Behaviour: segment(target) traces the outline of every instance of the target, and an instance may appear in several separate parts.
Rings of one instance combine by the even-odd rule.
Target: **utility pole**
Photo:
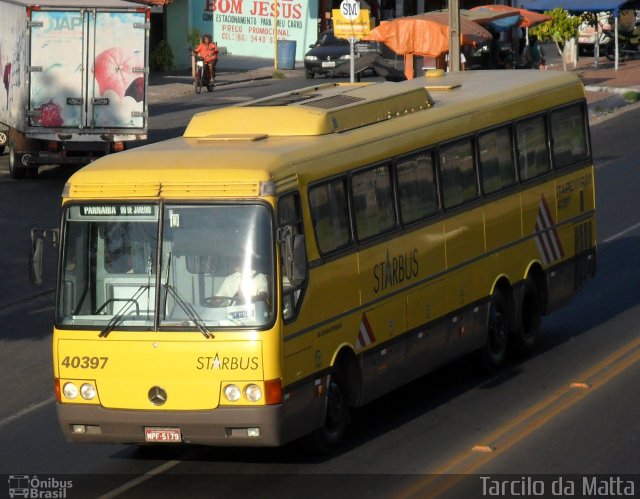
[[[449,67],[450,71],[460,71],[460,23],[459,0],[449,0],[448,3],[449,25]]]

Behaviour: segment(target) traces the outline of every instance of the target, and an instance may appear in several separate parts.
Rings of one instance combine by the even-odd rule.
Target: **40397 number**
[[[68,368],[93,369],[104,369],[108,361],[108,357],[71,356],[67,356],[62,360],[61,365]]]

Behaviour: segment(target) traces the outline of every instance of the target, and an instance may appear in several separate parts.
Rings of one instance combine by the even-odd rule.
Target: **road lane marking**
[[[602,241],[602,243],[607,243],[619,238],[628,233],[639,228],[640,228],[640,222],[639,222],[611,236],[610,236]]]
[[[520,442],[575,405],[591,393],[615,378],[640,361],[640,339],[636,339],[620,348],[597,363],[580,375],[574,378],[582,380],[579,384],[590,388],[577,390],[574,383],[564,385],[536,404],[517,415],[509,422],[499,427],[487,437],[481,439],[484,447],[492,448],[493,452],[478,453],[473,450],[463,451],[444,465],[439,467],[425,478],[416,482],[393,497],[399,498],[420,497],[436,497],[447,491],[462,480],[469,474],[473,473]]]
[[[0,311],[16,306],[18,306],[31,301],[34,299],[42,297],[54,293],[55,289],[52,288],[30,296],[23,298],[4,304],[0,304]]]
[[[12,422],[21,418],[55,401],[55,397],[52,397],[31,405],[19,411],[12,415],[0,420],[0,428],[1,428]]]
[[[98,499],[112,499],[137,486],[167,471],[181,463],[179,460],[172,460],[167,462],[132,480],[103,495],[98,497]]]

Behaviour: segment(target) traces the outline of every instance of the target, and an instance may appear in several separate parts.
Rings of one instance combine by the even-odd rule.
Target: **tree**
[[[540,41],[554,41],[563,62],[563,68],[566,72],[566,63],[563,54],[563,48],[566,42],[573,38],[577,37],[578,33],[578,29],[581,23],[580,17],[571,15],[565,10],[561,8],[556,8],[552,10],[544,13],[552,18],[550,21],[542,23],[535,27],[530,29],[531,33],[536,35]]]

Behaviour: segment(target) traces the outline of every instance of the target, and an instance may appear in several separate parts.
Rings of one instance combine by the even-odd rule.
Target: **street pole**
[[[460,71],[460,23],[459,0],[449,0],[448,4],[449,24],[449,65],[450,71]]]
[[[278,0],[274,0],[274,9],[273,13],[274,19],[274,31],[273,29],[274,37],[274,71],[278,70],[277,56],[278,46]]]
[[[352,37],[350,39],[349,37],[350,51],[350,82],[353,83],[355,82],[355,45],[356,39]]]

